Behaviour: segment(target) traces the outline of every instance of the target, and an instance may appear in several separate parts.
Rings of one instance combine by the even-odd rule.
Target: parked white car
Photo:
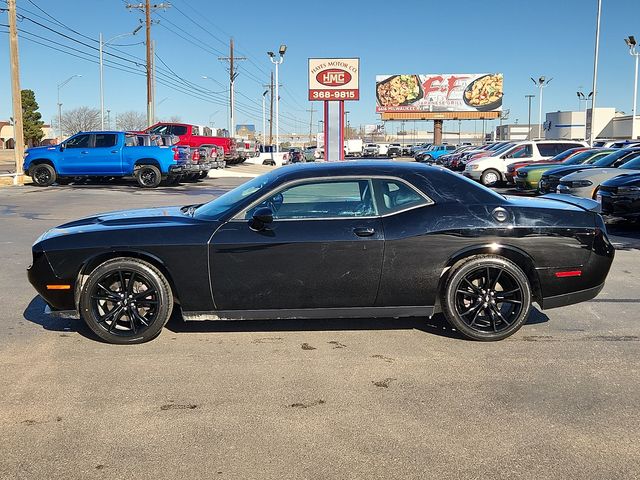
[[[506,179],[507,166],[512,163],[523,160],[532,161],[538,161],[551,158],[571,148],[584,147],[588,147],[587,143],[582,141],[550,140],[539,140],[535,141],[529,141],[515,142],[509,149],[497,152],[491,155],[470,161],[466,166],[463,175],[480,182],[484,185],[489,186],[493,185]]]

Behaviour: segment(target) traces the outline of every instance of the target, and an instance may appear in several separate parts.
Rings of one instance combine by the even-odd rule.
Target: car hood
[[[617,176],[613,178],[606,181],[607,186],[618,186],[616,187],[625,186],[640,186],[640,171],[635,173],[631,173],[624,175]]]
[[[531,165],[531,164],[520,168],[519,170],[521,170],[529,172],[537,170],[548,170],[552,168],[557,167],[557,164],[551,163],[541,163],[539,164]]]
[[[72,234],[92,232],[121,228],[152,227],[156,226],[179,225],[198,223],[200,221],[181,211],[183,207],[175,206],[173,207],[166,207],[113,211],[72,221],[51,229],[41,236],[38,241]]]
[[[611,178],[633,172],[633,170],[627,170],[619,168],[591,168],[591,169],[579,171],[563,176],[561,180],[566,181],[603,179]]]
[[[46,145],[48,146],[43,146],[33,147],[26,149],[25,153],[34,154],[41,152],[54,151],[59,148],[59,145]]]
[[[566,175],[583,170],[594,168],[592,165],[576,165],[574,166],[565,166],[561,167],[553,168],[545,172],[544,176],[562,176]]]

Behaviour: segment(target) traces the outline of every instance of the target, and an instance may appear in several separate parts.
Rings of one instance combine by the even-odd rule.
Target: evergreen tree
[[[34,91],[27,89],[21,91],[23,118],[23,130],[25,143],[31,146],[38,144],[44,136],[44,132],[42,128],[45,123],[41,120],[42,116],[38,110],[39,107],[36,101]]]

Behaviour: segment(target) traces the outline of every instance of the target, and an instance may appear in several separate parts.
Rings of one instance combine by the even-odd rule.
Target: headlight
[[[590,187],[594,183],[588,180],[579,180],[577,181],[572,181],[571,183],[571,187],[574,188]]]
[[[471,170],[478,170],[480,167],[481,166],[477,164],[473,164],[469,166]]]
[[[618,193],[640,193],[640,186],[621,186],[623,187],[618,187]]]
[[[26,159],[28,157],[29,153],[28,151],[25,151],[23,155],[23,158]]]

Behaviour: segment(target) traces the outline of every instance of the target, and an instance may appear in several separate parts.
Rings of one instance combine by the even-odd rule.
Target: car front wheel
[[[55,169],[51,165],[47,164],[39,164],[31,168],[30,175],[35,185],[43,187],[51,186],[55,182],[57,177]]]
[[[506,258],[492,255],[479,255],[462,260],[452,267],[442,293],[441,302],[444,314],[448,322],[457,330],[470,339],[482,341],[494,341],[503,339],[515,333],[525,322],[528,316],[531,304],[531,289],[526,275],[517,265]]]
[[[481,179],[481,183],[486,186],[494,186],[500,181],[501,177],[499,172],[493,169],[488,169],[483,172]]]
[[[165,276],[154,266],[147,262],[132,258],[121,257],[104,262],[89,274],[82,288],[79,305],[81,316],[94,333],[107,342],[115,344],[130,344],[141,343],[151,340],[159,334],[171,315],[173,307],[173,298],[170,286]]]

